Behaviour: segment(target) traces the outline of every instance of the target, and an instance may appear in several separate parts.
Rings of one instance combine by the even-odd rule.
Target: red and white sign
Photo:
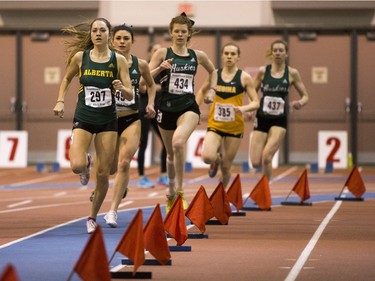
[[[69,168],[70,166],[69,149],[70,151],[70,142],[72,130],[66,129],[62,129],[58,131],[57,157],[57,161],[60,165],[60,167],[65,168]],[[148,144],[145,153],[145,162],[144,164],[146,168],[150,167],[151,166],[152,154],[151,156],[152,146],[152,133],[149,133],[148,140]],[[131,162],[131,167],[137,167],[137,159],[138,149],[137,151],[133,158]]]
[[[347,168],[348,144],[348,140],[347,131],[318,131],[318,165],[320,169],[324,169],[326,167],[326,163],[328,162],[332,163],[334,168]]]
[[[58,132],[57,153],[57,157],[56,159],[62,168],[69,168],[70,166],[69,149],[70,151],[70,142],[71,138],[72,130],[68,129],[59,129]]]
[[[28,131],[0,131],[0,167],[13,168],[18,168],[27,167],[28,155]]]

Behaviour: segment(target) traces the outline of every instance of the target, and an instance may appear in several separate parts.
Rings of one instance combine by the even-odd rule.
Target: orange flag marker
[[[312,202],[303,202],[305,201],[309,199],[310,199],[310,193],[308,179],[307,173],[307,169],[305,169],[292,189],[286,198],[286,201],[281,202],[281,205],[293,205],[298,206],[296,205],[305,206],[312,206]],[[300,197],[300,202],[293,201],[289,202],[287,200],[293,191]]]
[[[198,191],[194,197],[186,211],[185,216],[190,219],[190,220],[203,234],[206,230],[205,223],[214,216],[214,209],[207,195],[206,191],[202,185],[201,185]]]
[[[264,175],[256,185],[250,194],[249,197],[253,199],[254,202],[258,205],[259,209],[264,210],[269,210],[271,209],[272,201],[267,177]]]
[[[237,212],[241,209],[243,208],[243,199],[241,182],[239,173],[237,175],[233,181],[227,192],[228,200],[236,207],[237,211]]]
[[[144,240],[145,248],[149,251],[151,255],[155,257],[157,261],[161,264],[166,265],[171,258],[171,257],[166,237],[165,232],[162,216],[160,209],[160,204],[157,204],[146,225],[143,232],[144,234]]]
[[[307,200],[310,199],[310,193],[308,180],[307,173],[307,169],[305,169],[296,183],[292,190],[293,191],[300,197],[301,201],[302,202]]]
[[[184,244],[188,237],[184,211],[183,207],[182,198],[180,195],[178,195],[170,210],[164,220],[164,225],[165,229],[176,241],[178,246],[180,246]]]
[[[354,195],[356,199],[360,199],[365,192],[366,192],[366,188],[361,176],[361,175],[357,167],[358,166],[354,166],[344,185],[344,186],[340,194],[340,196],[346,186],[350,192]]]
[[[144,245],[143,224],[143,214],[141,209],[139,209],[135,216],[129,225],[127,229],[115,250],[115,252],[112,256],[111,260],[115,253],[119,252],[133,261],[134,263],[133,276],[137,270],[145,261]]]
[[[209,199],[213,207],[215,216],[219,221],[222,224],[228,224],[229,218],[232,214],[227,194],[221,181],[218,185],[212,194]]]
[[[15,269],[13,265],[9,264],[4,271],[0,278],[0,281],[17,281],[19,280]]]
[[[92,234],[75,266],[73,271],[67,280],[71,280],[74,271],[80,276],[82,280],[87,281],[99,280],[104,281],[111,281],[111,275],[109,269],[107,256],[103,237],[101,227],[98,225],[96,229],[93,234]]]

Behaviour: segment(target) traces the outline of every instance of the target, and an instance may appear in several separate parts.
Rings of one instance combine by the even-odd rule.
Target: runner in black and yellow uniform
[[[109,45],[110,24],[106,19],[98,18],[91,23],[89,32],[78,30],[73,27],[65,30],[76,36],[76,40],[69,43],[69,53],[67,70],[61,84],[56,105],[54,109],[55,115],[63,117],[64,111],[64,102],[68,87],[74,77],[80,75],[80,85],[77,106],[74,117],[70,148],[70,162],[73,172],[80,175],[82,184],[87,184],[90,175],[91,157],[87,152],[95,134],[96,170],[96,189],[90,216],[87,221],[87,233],[93,233],[97,227],[96,220],[97,215],[108,190],[110,169],[115,153],[117,134],[117,121],[114,97],[115,91],[120,91],[122,96],[128,99],[132,98],[132,93],[127,61],[124,57],[110,50]]]
[[[218,77],[215,97],[209,111],[207,131],[204,141],[202,153],[202,158],[204,162],[211,165],[209,172],[210,177],[214,177],[219,167],[221,168],[221,176],[220,180],[226,188],[231,176],[231,167],[240,145],[244,131],[244,120],[243,113],[257,110],[259,103],[257,94],[251,76],[242,70],[238,69],[237,64],[240,58],[240,50],[238,46],[232,43],[227,43],[222,49],[222,59],[224,68],[217,70]],[[207,80],[197,95],[200,102],[209,89],[209,84]],[[243,104],[244,93],[249,100],[249,104]]]
[[[210,75],[210,85],[214,88],[217,76],[212,63],[204,52],[198,50],[188,49],[187,45],[194,32],[193,27],[194,22],[183,13],[177,17],[173,18],[169,26],[170,34],[172,38],[172,48],[161,48],[154,53],[150,62],[150,66],[151,72],[154,78],[160,74],[160,80],[162,91],[159,108],[157,115],[157,120],[162,137],[167,150],[167,168],[169,180],[169,192],[167,195],[167,210],[168,212],[175,199],[177,194],[182,196],[185,209],[187,205],[183,192],[183,180],[185,160],[185,146],[188,139],[198,124],[200,112],[197,104],[195,100],[194,89],[194,79],[198,65],[202,65]],[[211,90],[211,99],[215,93],[214,90]]]
[[[112,44],[114,48],[126,58],[130,67],[129,70],[133,91],[132,100],[125,100],[120,93],[116,91],[116,103],[118,119],[118,131],[117,152],[113,161],[111,174],[113,174],[117,171],[113,186],[114,190],[113,197],[109,212],[104,217],[107,224],[112,227],[117,227],[117,210],[122,199],[126,196],[129,182],[130,164],[139,146],[141,129],[141,124],[138,111],[139,105],[139,87],[141,76],[145,80],[148,90],[148,104],[146,108],[146,117],[151,118],[155,117],[154,105],[155,91],[155,84],[150,72],[148,64],[145,60],[140,59],[135,56],[131,55],[131,48],[134,42],[134,34],[132,28],[126,25],[120,25],[113,28]]]
[[[261,103],[257,113],[250,145],[250,155],[252,164],[255,168],[262,167],[263,172],[270,181],[272,172],[272,159],[279,148],[285,136],[287,127],[287,112],[288,108],[286,101],[290,86],[293,85],[296,89],[301,98],[291,102],[290,106],[298,110],[308,103],[308,94],[297,69],[291,67],[287,65],[286,61],[288,54],[288,47],[286,42],[282,40],[276,40],[271,45],[270,54],[272,58],[272,64],[260,68],[255,79],[255,86],[257,90],[261,89],[262,93]]]

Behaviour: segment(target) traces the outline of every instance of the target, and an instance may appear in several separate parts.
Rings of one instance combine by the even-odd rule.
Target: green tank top
[[[112,86],[112,81],[118,78],[118,70],[115,52],[111,52],[111,55],[109,61],[104,63],[96,63],[90,59],[90,50],[88,50],[83,53],[82,62],[80,73],[80,84],[77,104],[74,117],[80,121],[92,124],[101,125],[108,123],[116,119],[116,111],[114,95],[114,90]]]
[[[160,74],[161,92],[160,107],[161,111],[176,112],[182,111],[195,103],[194,86],[194,78],[197,71],[198,63],[196,55],[194,50],[188,49],[189,56],[180,56],[173,53],[172,48],[167,49],[166,59],[173,58],[172,65],[172,69],[168,70],[163,70]]]
[[[287,113],[286,99],[288,94],[289,88],[289,70],[287,65],[285,65],[284,75],[280,78],[275,78],[271,76],[271,65],[267,65],[264,76],[261,86],[261,90],[263,94],[260,102],[260,106],[257,112],[257,116],[269,118],[276,118],[285,117]]]
[[[133,100],[129,101],[122,97],[121,93],[117,90],[115,95],[116,101],[116,107],[117,111],[125,111],[130,109],[133,110],[138,110],[139,100],[139,85],[141,77],[141,74],[139,68],[139,64],[138,59],[137,57],[132,55],[132,64],[129,68],[129,75],[131,80],[133,95]]]

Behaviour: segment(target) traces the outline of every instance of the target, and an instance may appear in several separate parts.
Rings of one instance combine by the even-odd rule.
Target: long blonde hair
[[[103,21],[106,25],[108,29],[110,35],[111,29],[111,24],[107,19],[103,18],[96,18],[90,23],[88,22],[79,24],[75,26],[69,26],[63,29],[62,28],[63,33],[69,34],[74,36],[72,40],[66,40],[64,43],[65,49],[66,55],[67,53],[66,65],[69,65],[73,57],[77,52],[92,49],[94,45],[91,39],[91,29],[93,24],[97,21]]]

